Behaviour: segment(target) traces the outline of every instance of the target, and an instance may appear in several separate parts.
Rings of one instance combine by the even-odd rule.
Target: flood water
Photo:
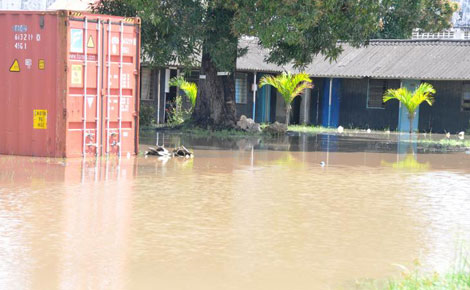
[[[194,159],[159,160],[155,157],[136,157],[117,159],[52,159],[0,156],[0,289],[221,289],[354,289],[358,279],[386,279],[400,274],[399,264],[411,268],[417,258],[426,270],[446,271],[452,266],[459,244],[470,241],[470,153],[430,153],[389,138],[373,138],[326,136],[294,136],[270,139],[256,138],[219,139],[159,133],[142,138],[141,151],[156,143],[170,147],[184,145],[195,152]]]

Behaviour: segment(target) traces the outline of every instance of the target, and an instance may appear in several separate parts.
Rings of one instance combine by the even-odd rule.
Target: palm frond
[[[179,76],[171,79],[170,78],[169,85],[171,86],[175,86],[182,90],[186,95],[191,103],[191,104],[194,109],[195,105],[197,96],[197,85],[194,83],[186,81],[183,77],[184,76]]]
[[[399,101],[403,105],[406,107],[410,114],[414,113],[422,102],[427,102],[431,107],[434,101],[433,95],[436,91],[430,84],[426,83],[422,83],[414,92],[410,92],[407,88],[391,89],[387,90],[383,98],[384,103],[390,100],[395,99]]]
[[[260,88],[266,85],[270,85],[278,90],[278,91],[282,96],[288,107],[295,97],[299,95],[307,88],[312,88],[313,86],[311,83],[312,81],[307,73],[303,73],[293,74],[289,72],[283,72],[282,74],[275,76],[265,76],[260,79],[259,86]]]

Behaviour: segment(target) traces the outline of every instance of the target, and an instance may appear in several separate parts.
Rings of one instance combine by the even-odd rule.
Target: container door
[[[120,156],[124,154],[135,154],[137,149],[137,102],[139,54],[138,51],[138,26],[124,21],[108,20],[103,22],[104,33],[103,42],[104,53],[103,54],[105,67],[103,71],[103,107],[102,111],[103,115],[102,121],[103,133],[102,138],[103,154],[111,154]]]
[[[400,102],[399,109],[399,117],[398,130],[401,132],[408,132],[410,131],[410,127],[408,115],[408,111],[405,106],[403,106]],[[420,81],[416,80],[402,80],[402,82],[401,86],[407,89],[412,92],[420,85]],[[418,106],[413,122],[413,126],[412,130],[416,131],[418,130],[419,118],[419,108]]]
[[[100,92],[102,75],[101,70],[102,63],[101,62],[102,57],[101,53],[102,37],[101,24],[96,19],[92,20],[85,18],[70,21],[69,30],[69,91],[67,103],[68,134],[67,143],[67,156],[79,156],[96,155],[100,154],[100,139],[101,129],[99,125],[101,116],[100,108],[101,104],[101,96]]]
[[[139,62],[138,57],[138,26],[115,17],[108,19],[99,18],[94,16],[78,16],[70,19],[69,32],[69,94],[67,104],[68,130],[67,147],[68,156],[99,156],[105,154],[121,155],[129,153],[134,154],[137,148],[136,139],[136,108],[138,81],[137,67]]]

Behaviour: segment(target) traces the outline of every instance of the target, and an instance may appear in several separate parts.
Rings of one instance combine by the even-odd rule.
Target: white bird
[[[367,133],[371,133],[371,130],[369,129],[367,129]]]
[[[461,141],[462,140],[465,138],[465,133],[466,132],[462,131],[458,133],[458,137]]]
[[[344,128],[341,126],[340,125],[337,129],[338,133],[340,133],[340,134],[344,132]]]
[[[449,140],[451,135],[450,132],[447,132],[445,136],[446,136],[447,140],[448,138]]]
[[[321,167],[324,167],[325,166],[325,162],[323,161],[321,161],[320,164]]]

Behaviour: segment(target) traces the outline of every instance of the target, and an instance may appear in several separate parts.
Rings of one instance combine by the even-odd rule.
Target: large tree
[[[449,27],[452,14],[457,7],[449,0],[270,0],[102,0],[93,8],[98,12],[130,16],[137,15],[141,17],[143,25],[142,30],[143,50],[147,58],[155,65],[164,65],[175,63],[191,67],[200,61],[201,76],[196,104],[193,116],[195,124],[206,127],[234,127],[236,123],[234,74],[237,57],[247,51],[238,47],[238,40],[243,36],[253,36],[257,38],[259,45],[270,50],[266,61],[280,64],[293,63],[296,67],[301,67],[311,62],[316,55],[320,54],[333,60],[342,51],[338,41],[346,41],[356,46],[364,44],[373,36],[388,37],[409,35],[414,28],[421,28],[434,31]]]

